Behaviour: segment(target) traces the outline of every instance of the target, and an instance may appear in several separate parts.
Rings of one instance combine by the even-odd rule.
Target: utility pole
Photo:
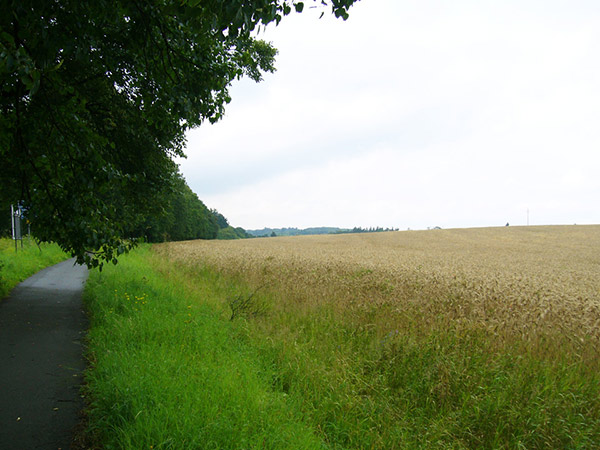
[[[529,208],[527,208],[527,226],[529,226]]]

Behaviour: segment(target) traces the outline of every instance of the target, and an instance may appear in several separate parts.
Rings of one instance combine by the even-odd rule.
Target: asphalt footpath
[[[74,429],[79,422],[83,403],[80,392],[85,361],[83,357],[83,339],[88,325],[82,304],[82,291],[89,272],[85,266],[75,265],[75,259],[70,259],[41,271],[15,287],[8,297],[0,301],[0,450],[69,449],[73,438]]]

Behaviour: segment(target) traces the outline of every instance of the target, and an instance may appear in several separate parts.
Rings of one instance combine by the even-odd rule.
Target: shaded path
[[[89,272],[85,266],[74,265],[74,259],[70,259],[39,272],[17,286],[6,299],[0,301],[0,449],[68,449],[71,443],[73,427],[77,424],[83,403],[79,391],[85,364],[82,354],[82,339],[87,326],[87,320],[82,308],[81,294]]]

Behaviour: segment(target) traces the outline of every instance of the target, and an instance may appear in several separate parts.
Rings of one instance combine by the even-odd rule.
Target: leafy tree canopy
[[[217,222],[219,229],[223,229],[229,227],[230,225],[227,219],[220,213],[216,210],[211,210]]]
[[[40,240],[57,242],[65,250],[92,266],[111,261],[134,245],[130,232],[160,209],[155,197],[174,184],[177,171],[171,157],[184,155],[185,131],[206,121],[215,122],[223,116],[224,107],[230,100],[228,89],[232,81],[243,76],[259,81],[263,73],[273,71],[276,51],[271,45],[254,37],[252,32],[259,26],[280,22],[286,14],[304,9],[304,2],[273,0],[0,0],[0,157],[1,202],[24,200],[29,208],[33,234]],[[355,0],[314,1],[330,8],[337,17],[347,18],[349,8]]]
[[[132,222],[126,230],[126,235],[140,237],[149,242],[158,242],[178,240],[207,239],[217,239],[219,228],[217,214],[221,215],[215,210],[209,210],[190,188],[180,174],[176,173],[173,177],[170,184],[154,196],[158,207],[153,214],[141,217],[136,221]]]
[[[230,240],[251,238],[254,237],[249,234],[241,227],[237,227],[235,228],[231,226],[227,226],[226,228],[222,228],[218,230],[217,239],[224,240]]]

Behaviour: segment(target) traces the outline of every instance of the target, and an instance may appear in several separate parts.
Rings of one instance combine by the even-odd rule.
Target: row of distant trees
[[[142,239],[148,242],[157,242],[202,239],[237,239],[251,237],[241,228],[235,228],[231,226],[226,218],[215,209],[209,209],[188,186],[185,180],[179,172],[173,171],[170,180],[162,190],[154,197],[151,211],[137,209],[127,202],[123,202],[119,208],[124,225],[123,234],[131,238]],[[3,212],[0,224],[0,234],[9,236],[11,228],[10,212],[10,204],[15,200],[0,194],[0,204]],[[36,210],[29,210],[26,219],[32,223],[32,227],[36,232]]]
[[[365,228],[359,227],[355,227],[351,229],[346,229],[337,231],[336,234],[359,233],[367,233],[380,232],[397,231],[400,229],[396,228],[389,228],[375,227]]]
[[[340,230],[340,228],[334,227],[313,227],[304,229],[300,229],[293,227],[288,227],[286,228],[265,228],[258,230],[247,230],[248,234],[254,237],[263,237],[286,236],[309,235],[332,234]]]
[[[313,227],[304,229],[292,228],[265,228],[258,230],[246,230],[246,237],[264,237],[287,236],[312,235],[333,234],[366,233],[393,231],[398,231],[398,228],[391,228],[373,227],[369,228],[355,227],[351,229],[332,227]]]
[[[210,210],[189,187],[182,176],[178,172],[173,178],[170,186],[162,191],[155,199],[156,207],[152,214],[137,218],[132,217],[131,226],[127,228],[124,234],[136,238],[143,238],[149,242],[156,242],[201,239],[217,239],[220,221],[218,212]]]

